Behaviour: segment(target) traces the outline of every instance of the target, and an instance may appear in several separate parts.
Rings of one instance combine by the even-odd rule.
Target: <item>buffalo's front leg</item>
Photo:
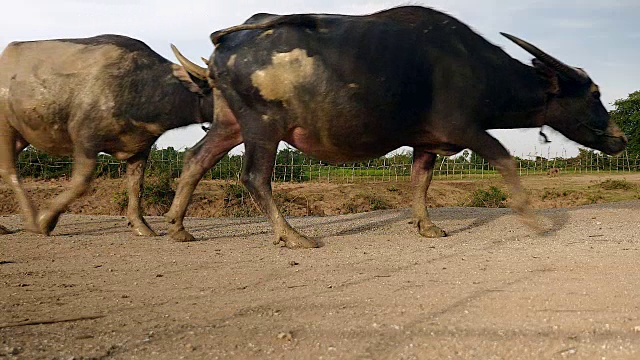
[[[12,128],[4,118],[0,118],[0,175],[6,183],[13,191],[18,201],[23,217],[25,229],[32,232],[39,232],[36,222],[37,214],[36,208],[28,197],[24,189],[16,168],[16,162],[17,154],[25,148],[28,144],[17,132],[14,128]],[[11,233],[7,228],[1,228],[0,234]]]
[[[97,154],[93,153],[88,153],[83,149],[77,149],[74,152],[74,158],[70,188],[66,190],[55,198],[48,209],[40,213],[38,220],[39,229],[42,234],[48,235],[52,232],[56,225],[62,212],[66,210],[69,204],[76,199],[84,194],[88,189],[94,173],[96,162],[96,158]]]
[[[241,179],[255,200],[262,210],[267,216],[274,230],[276,237],[274,244],[284,242],[285,246],[292,249],[297,248],[310,248],[319,247],[317,242],[302,235],[292,228],[278,209],[272,195],[271,179],[277,148],[278,142],[273,143],[261,142],[257,144],[252,142],[245,141],[245,159],[243,171]]]
[[[127,161],[127,172],[128,200],[127,217],[130,226],[135,235],[142,236],[158,236],[150,227],[142,215],[142,211],[141,206],[144,181],[144,173],[149,152],[147,151],[135,155]]]
[[[497,169],[503,178],[510,190],[512,195],[511,208],[521,215],[523,222],[535,230],[540,231],[541,227],[536,215],[531,211],[528,198],[521,185],[520,179],[517,173],[517,163],[500,142],[484,131],[480,131],[470,134],[468,140],[469,148],[481,156]]]
[[[427,208],[427,192],[432,180],[436,154],[425,151],[419,148],[414,148],[412,172],[412,182],[414,186],[413,209],[413,213],[414,221],[421,235],[429,238],[446,236],[445,232],[434,224],[430,219]]]

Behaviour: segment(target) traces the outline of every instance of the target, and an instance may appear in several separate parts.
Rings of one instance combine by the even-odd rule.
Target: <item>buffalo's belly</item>
[[[283,121],[290,130],[287,141],[300,150],[319,159],[331,162],[358,161],[382,156],[401,146],[414,144],[416,138],[423,138],[422,121],[424,114],[416,113],[409,114],[392,102],[384,102],[388,99],[372,96],[363,96],[347,85],[337,84],[323,89],[308,88],[293,96],[285,102],[283,108],[273,111],[270,116],[281,118],[274,121]]]
[[[312,129],[299,126],[293,128],[284,140],[306,154],[318,159],[332,163],[336,163],[365,160],[382,156],[395,149],[403,145],[403,143],[391,137],[385,137],[377,133],[372,134],[357,131],[347,132],[343,132],[335,130],[319,129]]]
[[[10,120],[11,126],[30,144],[36,148],[52,155],[62,156],[72,154],[74,146],[73,141],[67,130],[66,122],[54,123],[36,122],[33,118],[25,119],[18,117]]]
[[[159,136],[159,130],[149,128],[155,125],[127,120],[119,120],[108,117],[99,117],[95,118],[81,117],[69,124],[69,118],[59,118],[53,119],[40,117],[31,113],[27,116],[20,114],[9,117],[9,124],[30,144],[38,149],[57,156],[72,155],[75,149],[83,149],[89,153],[95,153],[104,152],[112,155],[121,160],[125,160],[139,153],[147,151]]]
[[[274,103],[269,107],[256,107],[254,102],[246,101],[243,106],[254,107],[262,122],[271,122],[273,127],[289,129],[282,140],[287,142],[306,154],[323,161],[334,163],[365,160],[382,156],[402,146],[415,144],[417,138],[425,139],[422,129],[420,131],[421,114],[404,115],[401,110],[370,98],[365,103],[360,96],[355,96],[339,88],[318,90],[313,88],[309,88],[294,94],[281,103]],[[240,125],[249,127],[254,126],[245,119],[239,118]]]

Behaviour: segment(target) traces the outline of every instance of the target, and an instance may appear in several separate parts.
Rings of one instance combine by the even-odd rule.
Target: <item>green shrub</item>
[[[506,201],[508,197],[507,194],[497,187],[491,186],[487,189],[477,189],[472,193],[470,201],[468,202],[468,206],[475,207],[498,208],[503,208],[507,207]]]
[[[121,211],[126,209],[128,206],[128,193],[127,189],[123,189],[123,190],[115,192],[113,197],[113,201],[118,207]]]
[[[254,204],[247,189],[243,185],[236,183],[228,183],[223,185],[223,194],[224,212],[226,216],[239,217],[248,217],[260,214],[259,209]]]
[[[175,195],[175,191],[173,187],[174,180],[168,176],[162,176],[158,177],[148,177],[144,183],[142,195],[143,202],[143,206],[151,209],[150,213],[159,214],[163,214],[168,211]],[[113,201],[121,210],[125,210],[128,206],[128,190],[125,189],[118,192],[114,193]]]
[[[391,206],[385,199],[370,195],[369,198],[369,202],[370,208],[372,211],[379,210],[383,210],[391,208]]]
[[[238,201],[244,203],[244,198],[247,191],[243,185],[233,183],[223,184],[224,199],[223,197],[225,206],[231,203]]]
[[[605,190],[632,190],[636,188],[636,185],[630,182],[625,180],[620,180],[608,179],[596,185],[599,187]]]
[[[598,193],[590,194],[587,197],[588,202],[591,204],[595,204],[604,199],[604,197],[600,192],[596,192]]]

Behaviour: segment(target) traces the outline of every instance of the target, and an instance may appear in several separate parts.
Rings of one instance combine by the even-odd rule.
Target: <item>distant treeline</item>
[[[374,179],[410,178],[412,161],[411,151],[400,152],[363,162],[331,165],[310,158],[299,151],[289,147],[278,150],[272,180],[277,181],[291,181],[300,182],[321,179],[341,179],[348,182],[363,178]],[[580,149],[578,156],[571,158],[559,158],[549,159],[542,157],[531,159],[516,158],[521,174],[543,173],[552,168],[573,172],[606,171],[639,171],[639,158],[619,157],[610,157],[590,150]],[[46,179],[67,178],[71,176],[72,162],[71,157],[54,157],[29,146],[20,154],[18,164],[20,175],[25,178]],[[481,157],[471,151],[465,151],[459,155],[452,157],[438,157],[435,167],[435,176],[480,175],[494,174],[495,170]],[[165,149],[154,148],[150,154],[146,172],[147,176],[177,178],[181,174],[185,152],[170,147]],[[225,155],[218,164],[205,175],[205,179],[238,180],[241,172],[243,159],[241,155]],[[126,174],[126,163],[103,153],[99,157],[95,177],[119,178]]]

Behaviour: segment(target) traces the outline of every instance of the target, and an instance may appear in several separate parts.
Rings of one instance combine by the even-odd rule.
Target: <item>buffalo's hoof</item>
[[[164,215],[165,221],[169,223],[170,224],[175,224],[177,216],[173,213],[171,209],[166,213]]]
[[[179,242],[188,242],[195,241],[195,237],[183,229],[174,232],[170,232],[170,236],[174,241]]]
[[[38,224],[39,232],[44,235],[48,236],[52,232],[56,226],[60,216],[59,212],[58,214],[57,214],[50,211],[46,211],[39,216],[38,220]]]
[[[536,215],[532,213],[527,213],[523,214],[520,214],[521,221],[528,227],[535,232],[539,234],[544,234],[546,230],[542,224],[539,217]]]
[[[136,236],[158,236],[158,234],[150,228],[146,221],[142,220],[133,221],[129,220],[129,224],[128,224],[131,229]]]
[[[137,225],[137,226],[130,223],[129,222],[129,226],[131,227],[133,233],[137,236],[145,236],[149,237],[153,236],[157,236],[157,233],[151,229],[151,228],[146,225]]]
[[[42,233],[41,232],[38,225],[34,222],[30,223],[25,224],[25,230],[32,233],[38,234]]]
[[[422,221],[418,221],[417,224],[418,224],[418,228],[419,234],[425,237],[430,238],[445,237],[447,236],[446,232],[435,225],[431,223],[423,223]]]
[[[293,249],[317,248],[320,244],[316,241],[299,234],[290,234],[278,236],[276,240],[274,241],[274,245],[278,245],[283,241],[286,248]]]

